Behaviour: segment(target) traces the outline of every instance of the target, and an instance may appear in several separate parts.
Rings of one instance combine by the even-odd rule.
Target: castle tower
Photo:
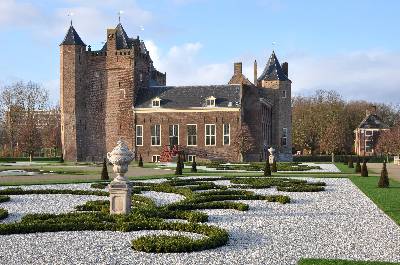
[[[84,144],[84,128],[86,113],[84,107],[85,94],[84,96],[86,64],[86,46],[73,27],[71,21],[71,25],[63,41],[60,45],[60,93],[61,115],[61,136],[64,159],[70,161],[79,161],[83,159],[85,147]]]
[[[291,82],[288,77],[288,63],[284,63],[281,65],[278,60],[274,51],[273,51],[262,74],[257,80],[258,85],[264,88],[274,90],[274,104],[272,112],[273,119],[272,120],[272,133],[273,137],[272,142],[273,147],[277,150],[280,160],[288,161],[292,159],[291,152],[292,154],[292,145],[291,100]]]

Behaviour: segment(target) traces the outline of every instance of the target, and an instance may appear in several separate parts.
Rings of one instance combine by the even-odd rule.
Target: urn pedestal
[[[119,140],[116,147],[115,147],[112,152],[106,154],[109,161],[113,164],[113,171],[118,174],[114,179],[109,185],[110,201],[110,214],[128,214],[131,209],[131,186],[124,174],[128,171],[128,166],[130,162],[134,159],[134,154],[129,150],[127,145],[123,141]]]

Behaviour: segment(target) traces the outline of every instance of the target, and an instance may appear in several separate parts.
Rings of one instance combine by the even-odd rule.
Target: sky
[[[347,100],[365,100],[395,104],[400,104],[400,15],[400,0],[338,0],[332,1],[308,0],[100,0],[0,0],[0,86],[20,80],[37,82],[49,90],[51,99],[55,104],[59,99],[59,45],[65,36],[71,20],[82,40],[94,50],[101,47],[106,38],[106,28],[114,28],[118,23],[118,12],[122,11],[121,22],[130,37],[138,36],[144,40],[156,67],[162,72],[167,72],[167,85],[226,84],[233,73],[233,62],[242,61],[244,74],[253,81],[253,61],[258,60],[258,73],[261,73],[271,52],[275,51],[281,63],[285,61],[289,62],[289,77],[292,81],[292,90],[295,95],[311,95],[316,89],[336,90]]]

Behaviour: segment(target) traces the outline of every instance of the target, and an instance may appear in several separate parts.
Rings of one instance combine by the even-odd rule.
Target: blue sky
[[[398,104],[400,100],[399,90],[400,78],[400,47],[399,20],[400,1],[342,0],[326,1],[302,0],[250,0],[246,1],[232,0],[101,0],[0,0],[0,86],[16,80],[33,80],[48,88],[54,102],[58,101],[59,79],[59,46],[69,25],[68,13],[73,13],[73,23],[84,42],[95,48],[100,47],[105,38],[105,29],[118,24],[117,11],[122,10],[122,24],[129,35],[144,39],[156,65],[163,72],[167,72],[167,83],[175,85],[202,84],[225,84],[232,74],[234,61],[243,61],[245,74],[252,80],[252,62],[257,59],[260,73],[274,47],[281,62],[288,61],[294,94],[310,94],[316,89],[335,89],[347,99],[363,99]]]

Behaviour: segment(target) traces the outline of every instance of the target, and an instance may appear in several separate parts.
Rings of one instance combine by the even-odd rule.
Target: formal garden
[[[387,178],[379,176],[381,172],[372,170],[354,160],[354,164],[318,162],[305,164],[301,162],[290,163],[210,164],[177,162],[168,166],[132,163],[127,174],[132,184],[131,211],[128,215],[110,215],[109,184],[113,174],[110,166],[99,164],[84,164],[60,163],[56,161],[26,164],[0,165],[1,170],[21,170],[39,173],[17,181],[21,176],[13,176],[12,180],[2,180],[0,188],[0,232],[2,240],[0,247],[0,263],[5,264],[168,264],[387,264],[398,264],[400,260],[400,183],[391,179],[388,188],[378,188],[382,184],[386,186]],[[161,174],[139,176],[130,174],[140,170],[152,170]],[[74,180],[65,178],[74,174]],[[97,178],[88,180],[88,174]],[[46,173],[49,178],[41,179]]]

